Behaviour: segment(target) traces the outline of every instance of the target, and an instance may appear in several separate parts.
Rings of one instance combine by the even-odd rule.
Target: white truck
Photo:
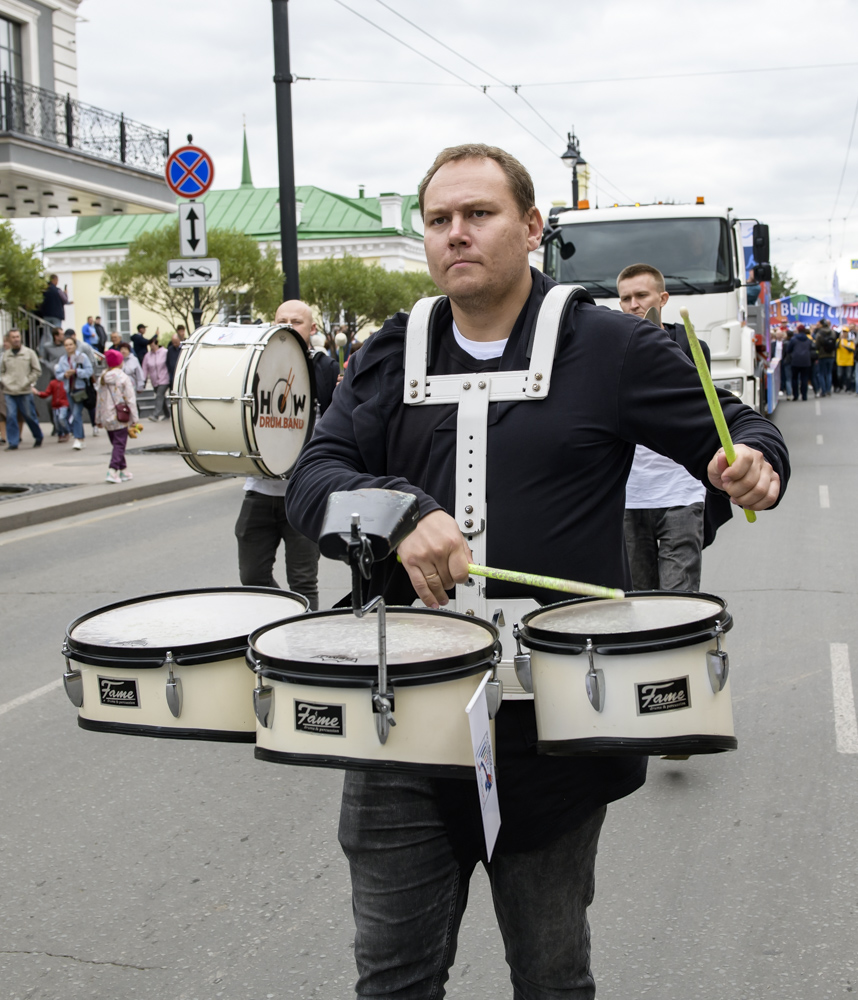
[[[770,280],[768,227],[751,220],[736,219],[728,208],[705,205],[700,198],[695,205],[660,204],[587,209],[552,208],[543,238],[545,273],[559,282],[584,285],[600,305],[619,309],[616,279],[622,268],[635,263],[649,263],[663,272],[670,298],[661,315],[665,323],[681,323],[680,308],[686,306],[699,337],[707,341],[710,349],[714,384],[729,390],[762,414],[774,408],[766,405],[766,364],[757,357],[754,337],[759,331],[749,321],[747,268],[753,265],[757,282]]]

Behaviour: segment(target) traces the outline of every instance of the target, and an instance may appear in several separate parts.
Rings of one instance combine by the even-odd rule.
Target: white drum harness
[[[457,422],[455,509],[451,513],[471,548],[475,565],[485,565],[487,554],[487,514],[486,485],[489,402],[541,401],[548,396],[561,320],[569,300],[588,294],[582,286],[556,284],[545,295],[536,320],[529,369],[514,371],[496,371],[470,374],[428,375],[429,328],[433,314],[443,297],[422,298],[413,307],[407,325],[405,348],[404,404],[411,406],[457,404]],[[516,680],[512,664],[512,626],[523,614],[538,607],[538,603],[530,598],[486,601],[486,579],[478,577],[456,587],[455,610],[464,614],[494,621],[501,632],[504,655],[500,670],[506,698],[529,698]]]

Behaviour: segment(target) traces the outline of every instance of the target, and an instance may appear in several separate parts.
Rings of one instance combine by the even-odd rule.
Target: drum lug
[[[519,683],[525,692],[529,694],[533,694],[533,689],[531,663],[531,658],[530,653],[522,653],[520,641],[521,634],[519,630],[519,626],[516,622],[513,629],[513,637],[516,639],[517,651],[513,658],[513,664],[515,673]]]
[[[70,663],[69,656],[70,651],[68,645],[64,642],[62,652],[66,662],[66,669],[63,675],[63,680],[66,693],[69,699],[75,707],[79,708],[83,706],[84,697],[82,675],[80,671],[72,668]]]
[[[168,678],[166,684],[166,698],[167,704],[172,715],[176,718],[180,717],[182,709],[182,688],[181,679],[174,676],[173,669],[175,662],[172,655],[172,652],[168,651],[167,658],[162,665],[168,667]]]
[[[585,685],[589,701],[597,712],[603,712],[605,701],[605,686],[603,669],[595,669],[592,640],[588,639],[586,647],[589,660],[589,670],[585,678]]]
[[[494,719],[501,705],[503,698],[503,682],[498,676],[498,667],[502,657],[500,649],[496,647],[493,658],[492,676],[486,684],[485,693],[489,720]],[[495,618],[500,617],[500,621],[503,622],[503,615],[500,611],[495,613]]]
[[[721,638],[723,631],[720,621],[716,621],[715,628],[716,649],[707,651],[706,655],[707,665],[710,683],[713,693],[716,694],[723,690],[729,675],[729,657],[726,651],[721,650]]]
[[[274,692],[272,687],[262,684],[261,675],[257,674],[257,685],[254,689],[253,694],[254,712],[259,723],[265,728],[269,729],[273,728],[274,705]]]
[[[372,703],[378,737],[382,745],[386,743],[391,727],[397,724],[392,714],[395,704],[393,692],[387,691],[383,695],[379,692],[377,684],[373,688]]]

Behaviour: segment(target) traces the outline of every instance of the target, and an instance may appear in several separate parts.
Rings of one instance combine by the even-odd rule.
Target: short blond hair
[[[422,217],[424,213],[425,194],[429,183],[440,168],[448,163],[468,159],[492,159],[500,166],[507,178],[513,197],[523,217],[535,206],[535,197],[533,181],[528,171],[515,157],[498,147],[477,143],[471,143],[446,148],[439,153],[420,184],[418,192],[419,207]]]
[[[654,279],[659,293],[665,292],[665,280],[662,272],[653,266],[643,263],[638,263],[626,267],[621,271],[616,280],[617,285],[619,289],[620,282],[643,274],[650,274]]]

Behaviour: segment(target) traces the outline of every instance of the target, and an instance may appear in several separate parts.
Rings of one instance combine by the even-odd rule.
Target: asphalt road
[[[128,738],[84,732],[58,681],[63,666],[59,650],[67,621],[98,606],[151,592],[238,583],[233,532],[241,485],[229,482],[6,534],[0,538],[4,640],[0,660],[0,998],[38,1000],[345,998],[353,995],[352,926],[347,870],[335,838],[341,773],[257,762],[250,747]],[[858,749],[849,679],[858,687],[858,617],[855,613],[858,552],[851,504],[858,482],[854,436],[858,399],[839,397],[782,405],[776,417],[791,447],[795,472],[785,504],[750,525],[736,516],[705,555],[703,589],[727,598],[737,623],[729,638],[738,752],[677,762],[653,760],[646,788],[611,807],[602,837],[592,924],[593,964],[601,1000],[653,997],[657,1000],[805,1000],[858,993]],[[512,996],[484,876],[476,874],[447,996],[483,1000]],[[323,562],[322,602],[331,604],[349,586],[345,566]]]

